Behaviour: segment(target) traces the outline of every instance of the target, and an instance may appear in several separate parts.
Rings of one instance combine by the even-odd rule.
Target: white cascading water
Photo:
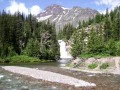
[[[70,62],[68,61],[74,58],[69,54],[69,53],[66,48],[66,43],[62,40],[58,40],[58,41],[60,48],[60,59],[59,63],[60,61],[60,66],[65,66],[67,62]]]

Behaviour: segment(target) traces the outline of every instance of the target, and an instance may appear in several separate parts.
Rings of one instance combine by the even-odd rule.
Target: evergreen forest
[[[71,47],[72,45],[71,54],[75,57],[81,57],[85,58],[94,57],[98,57],[115,56],[120,56],[120,6],[118,7],[117,7],[113,10],[109,12],[107,8],[106,13],[107,14],[103,14],[97,13],[96,15],[92,20],[91,18],[87,21],[85,21],[79,22],[79,26],[76,28],[75,28],[69,24],[64,27],[58,34],[59,39],[69,40],[72,41]]]
[[[36,18],[30,14],[27,16],[18,12],[13,15],[9,14],[4,11],[0,13],[0,62],[38,62],[42,60],[51,60],[55,61],[55,60],[59,59],[59,48],[57,40],[60,39],[67,41],[71,41],[71,53],[73,57],[82,57],[109,56],[120,56],[120,6],[118,7],[117,7],[113,10],[109,12],[110,11],[106,10],[106,14],[102,14],[98,13],[94,18],[90,18],[88,21],[79,21],[78,26],[79,27],[73,27],[73,25],[69,23],[70,24],[65,25],[62,30],[59,30],[59,32],[56,32],[55,25],[54,23],[50,23],[50,21],[38,22]]]
[[[9,14],[4,11],[1,13],[0,14],[0,62],[16,62],[14,63],[21,62],[36,62],[42,60],[56,60],[56,57],[57,59],[59,55],[59,51],[58,44],[56,38],[56,33],[55,24],[50,23],[49,21],[45,22],[38,22],[35,17],[34,18],[31,14],[27,16],[25,16],[19,12],[18,12],[13,15]]]

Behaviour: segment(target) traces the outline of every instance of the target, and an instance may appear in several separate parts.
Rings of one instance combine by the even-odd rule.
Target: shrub
[[[97,58],[101,58],[111,56],[109,54],[105,53],[94,54],[90,53],[84,53],[82,54],[78,57],[85,59],[92,57]]]
[[[32,57],[37,57],[39,54],[39,44],[38,40],[30,39],[28,42],[26,47],[23,51],[23,55],[26,55]]]
[[[93,57],[93,54],[85,53],[82,54],[78,57],[85,59],[92,57]]]
[[[120,56],[120,41],[116,43],[116,55]]]
[[[13,47],[11,45],[9,48],[8,46],[8,50],[9,54],[8,52],[8,57],[11,57],[17,55],[17,53],[15,52]]]
[[[2,58],[0,56],[0,63],[3,63],[4,62]]]
[[[29,63],[36,62],[40,62],[40,60],[39,59],[34,57],[35,58],[23,55],[15,55],[17,56],[10,57],[7,59],[11,62],[9,63],[26,63],[31,62]]]
[[[65,66],[72,67],[75,65],[73,63],[70,63]]]
[[[91,63],[93,64],[88,65],[88,68],[93,69],[95,69],[98,65],[95,63]]]
[[[100,69],[107,69],[109,66],[109,64],[107,63],[103,63],[100,67]]]
[[[109,55],[114,56],[115,56],[116,49],[115,44],[116,44],[114,40],[112,39],[110,39],[107,43],[105,47],[106,47],[106,51]]]

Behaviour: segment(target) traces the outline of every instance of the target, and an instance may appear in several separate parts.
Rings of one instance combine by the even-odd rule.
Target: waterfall
[[[60,61],[59,61],[61,65],[61,66],[65,66],[65,64],[71,60],[72,58],[73,60],[73,58],[67,50],[66,47],[66,43],[62,40],[58,40],[58,41],[60,48]]]

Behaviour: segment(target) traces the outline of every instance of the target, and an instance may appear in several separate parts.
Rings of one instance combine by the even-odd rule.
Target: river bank
[[[117,71],[111,72],[106,71],[108,70],[100,70],[102,71],[98,70],[100,71],[96,70],[92,70],[88,69],[77,68],[65,67],[60,67],[63,69],[72,70],[73,71],[77,71],[89,73],[98,74],[113,74],[120,75],[120,73]]]
[[[101,58],[97,58],[91,57],[93,58],[84,59],[80,59],[78,58],[74,60],[68,65],[65,67],[61,67],[65,69],[66,69],[79,71],[91,73],[99,73],[112,74],[116,74],[120,75],[120,57],[111,57]]]
[[[38,70],[31,68],[22,67],[14,66],[3,66],[2,68],[8,71],[19,74],[23,75],[37,79],[39,79],[52,82],[60,83],[65,84],[72,85],[76,87],[86,87],[89,86],[87,87],[93,86],[97,86],[95,84],[86,82],[82,80],[79,80],[75,78],[60,74],[51,72],[50,71]]]
[[[41,65],[27,65],[25,66],[24,64],[24,67],[35,68],[33,69],[42,70],[49,71],[62,74],[65,75],[77,78],[77,79],[81,79],[87,81],[87,82],[91,82],[96,84],[96,87],[83,87],[77,88],[70,86],[65,85],[56,83],[53,83],[41,81],[39,80],[40,81],[27,77],[23,76],[9,72],[8,72],[4,70],[2,72],[4,76],[5,71],[6,73],[6,74],[10,76],[14,79],[19,76],[19,78],[22,78],[22,83],[18,85],[24,84],[22,85],[24,86],[26,85],[29,89],[27,90],[34,90],[32,89],[39,90],[119,90],[120,86],[120,75],[106,74],[99,74],[101,73],[96,74],[88,73],[79,71],[75,71],[63,69],[59,67],[60,66],[53,64],[55,65],[51,64],[52,65],[48,64],[47,65],[43,64],[45,65],[39,64]],[[7,88],[7,85],[12,86],[12,85],[16,85],[17,82],[15,81],[14,83],[16,84],[12,84],[10,81],[10,85],[6,83],[3,83],[3,86],[4,84]],[[21,89],[17,89],[15,90],[19,90]],[[3,81],[4,80],[0,81],[3,82]],[[41,85],[42,82],[42,87]],[[3,90],[5,89],[0,89]],[[10,90],[12,89],[7,89]],[[12,73],[12,77],[11,75]]]
[[[77,89],[80,90],[119,90],[120,86],[120,75],[116,74],[114,74],[106,73],[108,74],[104,73],[98,73],[84,72],[73,70],[68,69],[70,70],[67,69],[67,70],[63,68],[59,67],[61,68],[57,67],[48,67],[44,68],[38,68],[38,69],[42,70],[40,69],[54,72],[65,74],[63,75],[67,75],[80,79],[82,79],[86,81],[91,82],[96,84],[96,87],[91,88]]]
[[[94,87],[88,86],[76,87],[72,85],[63,84],[59,83],[51,82],[40,79],[31,78],[31,77],[25,75],[14,73],[8,71],[3,69],[0,66],[0,90],[84,90],[82,89],[89,90],[94,90]],[[33,65],[32,67],[31,65],[28,67],[37,70],[41,68],[41,69],[42,69],[46,70],[47,68],[45,65],[44,67],[42,66],[42,68],[41,67],[41,66],[37,66]],[[50,65],[50,68],[48,64],[48,68],[49,69],[48,72],[51,68],[51,72],[53,69]],[[85,82],[82,82],[82,84],[83,86]],[[46,76],[49,77],[49,75]],[[52,78],[55,79],[55,77]],[[70,81],[69,79],[68,83]],[[25,66],[24,68],[26,68]]]

